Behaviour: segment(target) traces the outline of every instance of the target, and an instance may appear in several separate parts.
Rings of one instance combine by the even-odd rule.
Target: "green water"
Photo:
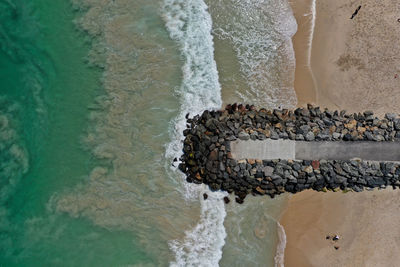
[[[8,126],[15,134],[13,138],[4,138],[5,145],[0,147],[0,154],[4,170],[0,171],[0,180],[2,185],[9,185],[7,190],[1,191],[0,238],[0,266],[114,266],[139,263],[151,263],[151,259],[139,247],[132,232],[109,230],[95,226],[91,221],[79,218],[75,218],[55,212],[48,205],[50,199],[53,194],[73,187],[84,179],[96,163],[89,153],[82,148],[81,140],[87,129],[88,106],[93,103],[95,97],[103,93],[100,82],[101,72],[85,63],[91,41],[84,33],[78,32],[73,20],[80,14],[73,10],[69,0],[56,0],[52,1],[38,0],[32,1],[24,0],[8,1],[0,1],[0,111],[8,120]],[[13,142],[25,152],[19,154],[11,153]],[[27,162],[26,170],[22,170],[22,162]],[[17,164],[15,168],[4,168],[12,164]]]
[[[251,82],[261,80],[268,84],[270,77],[276,84],[274,67],[256,68],[255,73],[242,73],[246,66],[264,66],[263,60],[271,58],[264,38],[276,32],[272,24],[259,24],[264,31],[250,31],[240,26],[255,24],[247,21],[247,9],[258,11],[258,6],[243,5],[233,11],[242,16],[243,22],[234,25],[239,28],[226,35],[218,35],[237,18],[228,7],[235,7],[230,0],[209,2],[216,37],[215,56],[220,72],[218,84],[217,72],[212,59],[214,48],[207,19],[207,9],[202,0],[157,0],[113,1],[73,0],[75,10],[69,0],[0,0],[0,266],[165,266],[174,261],[181,266],[205,264],[227,266],[255,266],[272,265],[278,240],[276,219],[285,199],[265,199],[249,198],[244,205],[232,203],[225,207],[220,193],[209,193],[208,201],[201,199],[205,188],[185,183],[184,178],[171,164],[174,157],[179,157],[181,136],[185,112],[193,114],[220,100],[219,82],[222,87],[222,102],[249,101],[271,107],[280,101],[268,101],[270,95],[279,100],[284,93],[264,89],[263,84]],[[246,39],[256,41],[247,48]],[[211,86],[207,77],[213,77]],[[247,57],[239,57],[241,51]],[[258,75],[266,79],[254,79]]]

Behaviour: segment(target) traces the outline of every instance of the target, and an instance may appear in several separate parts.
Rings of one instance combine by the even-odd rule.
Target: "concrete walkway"
[[[263,159],[267,160],[278,159],[309,160],[317,160],[321,159],[332,160],[349,160],[355,158],[361,158],[362,160],[381,161],[400,161],[400,142],[369,142],[365,141],[355,142],[337,142],[333,141],[323,142],[312,142],[285,140],[274,140],[268,139],[263,141],[257,140],[256,141],[250,140],[247,141],[239,140],[231,142],[232,156],[236,159],[244,159],[248,158],[255,159]]]

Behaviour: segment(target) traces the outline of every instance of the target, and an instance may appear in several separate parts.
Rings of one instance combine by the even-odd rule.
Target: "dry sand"
[[[400,89],[400,24],[397,20],[400,16],[400,5],[391,0],[367,0],[361,1],[337,0],[333,1],[327,0],[316,1],[316,7],[314,35],[310,37],[312,19],[312,0],[293,0],[291,2],[300,29],[293,39],[296,55],[296,71],[295,88],[300,104],[312,102],[324,107],[339,109],[345,109],[350,112],[356,112],[368,109],[374,110],[378,114],[382,114],[387,111],[400,112],[400,108],[398,104]],[[307,61],[309,52],[308,44],[312,37],[311,65],[307,67]],[[350,16],[361,3],[362,7],[355,19],[350,20]],[[313,80],[309,67],[311,67],[312,72],[315,79]]]
[[[359,193],[350,192],[346,193],[339,192],[317,193],[313,191],[307,191],[297,194],[289,200],[289,205],[282,218],[281,223],[285,229],[287,237],[287,244],[285,252],[285,267],[320,266],[347,266],[351,267],[362,266],[379,266],[392,267],[399,266],[400,260],[400,190],[385,189],[377,191],[367,191]],[[327,240],[325,236],[337,234],[341,238],[337,241]],[[338,251],[333,246],[339,246]]]
[[[311,5],[313,0],[292,0],[292,5],[300,30],[293,38],[296,55],[296,68],[295,89],[301,106],[308,102],[333,109],[344,109],[350,112],[359,112],[365,110],[372,110],[379,115],[389,112],[400,113],[400,24],[397,20],[400,16],[400,5],[390,0],[366,0],[362,1],[336,0],[322,0],[316,2],[316,18],[310,58],[308,46],[312,23]],[[355,193],[327,193],[307,191],[292,196],[281,220],[287,235],[287,246],[285,252],[285,266],[400,266],[400,190],[387,189],[378,191]],[[329,234],[339,234],[342,238],[336,242],[324,239]],[[362,7],[355,19],[350,20],[350,16],[361,3]],[[338,250],[333,249],[335,245],[340,246]]]

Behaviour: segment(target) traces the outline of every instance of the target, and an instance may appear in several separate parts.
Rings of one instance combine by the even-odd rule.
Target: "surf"
[[[222,104],[221,91],[216,63],[214,59],[214,47],[212,33],[212,19],[203,0],[165,0],[163,6],[163,16],[170,35],[179,45],[183,62],[182,72],[183,76],[181,86],[176,90],[180,97],[180,108],[178,116],[171,122],[171,141],[166,150],[166,158],[180,157],[183,146],[183,133],[186,123],[185,114],[192,116],[202,113],[206,109],[220,109]],[[200,198],[201,210],[200,220],[194,228],[185,232],[184,240],[170,240],[170,247],[175,254],[175,261],[170,262],[170,266],[216,266],[221,258],[226,234],[223,223],[226,215],[223,199],[226,193],[210,191],[203,186],[186,183],[182,174],[175,169],[173,173],[177,176],[183,189],[182,193],[187,201],[195,201]],[[206,201],[202,199],[202,192],[206,192],[210,196]]]

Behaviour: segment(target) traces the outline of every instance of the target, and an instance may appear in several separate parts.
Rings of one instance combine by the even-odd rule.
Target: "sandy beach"
[[[295,88],[300,107],[310,102],[326,108],[358,112],[370,109],[380,116],[387,112],[400,113],[400,66],[396,63],[400,62],[400,24],[397,20],[400,15],[400,9],[389,0],[379,1],[370,0],[364,1],[317,1],[313,12],[312,0],[293,0],[291,4],[300,29],[293,38],[296,58]],[[291,196],[288,206],[281,218],[281,223],[285,229],[287,237],[287,246],[285,252],[285,266],[397,266],[400,261],[400,227],[400,190],[387,189],[376,191],[368,191],[360,193],[322,192],[307,191]],[[339,241],[326,240],[326,235],[340,235]],[[362,8],[353,19],[349,19],[360,4]]]

